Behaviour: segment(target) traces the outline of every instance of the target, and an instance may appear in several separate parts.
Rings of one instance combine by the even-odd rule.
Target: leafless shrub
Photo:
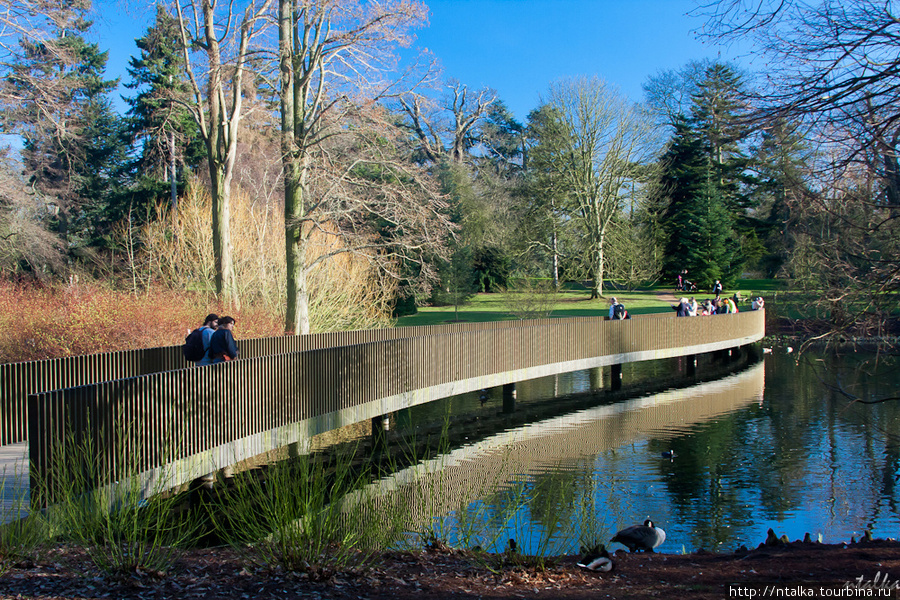
[[[537,319],[549,317],[558,299],[557,291],[552,280],[525,277],[516,279],[511,278],[508,287],[502,292],[504,304],[509,313],[520,319]]]
[[[208,227],[211,204],[208,193],[201,186],[191,186],[185,197],[179,201],[177,211],[164,214],[137,232],[131,232],[139,238],[133,266],[138,284],[161,283],[178,288],[202,291],[214,291],[215,268],[213,246]],[[316,331],[383,326],[389,316],[395,284],[365,258],[352,253],[334,253],[333,245],[341,242],[334,236],[312,234],[314,241],[307,263],[320,262],[309,270],[312,330]],[[237,191],[233,196],[231,224],[233,235],[233,252],[238,293],[244,302],[266,307],[275,314],[283,315],[286,279],[283,214],[278,204],[255,201],[244,191]],[[120,242],[127,246],[129,233],[124,225],[119,233]],[[320,256],[333,254],[328,260],[320,261]]]
[[[7,149],[0,154],[0,269],[11,272],[16,272],[24,269],[42,277],[48,274],[60,272],[63,268],[62,252],[63,248],[60,239],[46,229],[46,221],[50,216],[52,207],[26,187],[26,183],[17,175],[14,163]]]

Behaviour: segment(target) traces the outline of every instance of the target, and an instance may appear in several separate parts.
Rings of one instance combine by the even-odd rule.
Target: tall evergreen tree
[[[179,35],[178,21],[158,4],[155,22],[142,37],[135,41],[141,56],[131,58],[128,72],[132,80],[125,86],[138,91],[134,97],[128,98],[131,141],[140,148],[131,166],[137,185],[131,200],[140,205],[156,202],[168,195],[175,204],[177,196],[178,166],[182,169],[196,167],[205,158],[205,149],[194,118],[184,106],[190,101],[190,87],[184,76],[184,56],[176,42]]]
[[[716,62],[707,65],[697,76],[688,116],[677,116],[674,120],[674,134],[662,163],[663,173],[655,202],[665,240],[665,274],[669,281],[684,269],[688,269],[688,278],[701,286],[711,286],[715,279],[732,280],[739,276],[741,265],[749,258],[753,263],[764,251],[759,241],[758,221],[752,214],[757,197],[752,193],[757,184],[752,174],[751,161],[744,152],[751,132],[746,122],[747,109],[743,78],[729,65]]]
[[[96,206],[101,205],[114,185],[110,178],[116,169],[113,163],[121,156],[120,137],[113,123],[108,94],[117,86],[117,81],[103,79],[108,53],[100,51],[97,45],[88,43],[84,38],[92,24],[85,20],[86,7],[77,5],[54,21],[55,28],[49,38],[40,41],[24,38],[20,42],[20,51],[14,58],[4,85],[4,96],[7,100],[4,112],[4,132],[21,135],[23,142],[22,158],[33,188],[58,207],[57,228],[65,240],[72,232],[83,239],[92,236],[90,213],[97,214]]]
[[[522,209],[519,219],[521,226],[521,253],[530,257],[530,262],[537,267],[545,267],[547,271],[529,272],[551,277],[555,288],[559,288],[561,263],[565,256],[566,238],[570,221],[565,215],[564,209],[570,190],[567,182],[555,166],[564,149],[571,143],[568,132],[558,111],[551,104],[546,104],[529,113],[523,164],[525,172],[525,177],[519,193]]]
[[[749,203],[742,184],[745,180],[748,162],[741,145],[747,138],[749,130],[745,123],[746,103],[742,100],[744,83],[742,77],[730,66],[717,62],[708,66],[697,86],[697,90],[693,95],[690,120],[693,128],[705,145],[709,163],[715,177],[718,190],[732,212],[737,213]]]
[[[667,233],[665,247],[665,271],[670,279],[686,268],[689,279],[701,286],[711,286],[716,278],[728,282],[737,278],[742,264],[740,246],[734,228],[734,221],[719,183],[719,172],[710,159],[710,148],[685,119],[676,122],[676,132],[662,160],[662,174],[660,180],[660,193],[665,207],[661,218]]]
[[[758,183],[754,191],[757,212],[755,225],[760,239],[768,250],[761,258],[759,266],[769,277],[774,277],[788,258],[793,245],[793,227],[795,218],[791,206],[799,198],[808,193],[805,176],[809,169],[811,154],[794,124],[790,124],[781,119],[777,119],[762,132],[760,144],[754,150],[754,162],[756,166]]]
[[[76,169],[76,190],[83,203],[79,229],[89,235],[91,243],[104,244],[112,227],[124,217],[122,198],[125,193],[126,173],[129,143],[126,123],[115,112],[108,98],[104,96],[91,100],[84,108],[85,125],[82,132],[84,159],[84,168]]]

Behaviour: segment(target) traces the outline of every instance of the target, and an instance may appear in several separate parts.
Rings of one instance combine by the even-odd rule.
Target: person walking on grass
[[[211,337],[209,352],[213,364],[235,360],[238,355],[238,349],[233,334],[233,330],[236,324],[235,319],[229,316],[224,316],[218,320],[218,327]]]

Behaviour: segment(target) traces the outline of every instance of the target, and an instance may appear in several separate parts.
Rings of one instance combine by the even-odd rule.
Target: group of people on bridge
[[[233,330],[236,324],[235,318],[228,316],[219,317],[215,314],[209,314],[205,319],[203,325],[188,334],[185,340],[183,351],[185,358],[199,366],[221,363],[236,359],[238,355],[238,349],[233,334]]]
[[[733,314],[739,312],[738,305],[742,300],[737,292],[730,298],[722,298],[723,286],[720,280],[716,280],[713,287],[714,298],[708,299],[700,303],[693,297],[681,297],[678,304],[672,305],[677,317],[702,316],[724,314]],[[609,320],[627,319],[631,317],[623,305],[614,297],[610,299]],[[751,302],[751,310],[758,310],[764,307],[764,301],[762,297],[754,297]],[[679,285],[683,282],[686,270],[679,274]]]

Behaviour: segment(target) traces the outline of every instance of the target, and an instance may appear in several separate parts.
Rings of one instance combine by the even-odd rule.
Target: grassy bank
[[[613,297],[625,305],[631,315],[671,312],[674,299],[683,295],[695,297],[699,301],[714,296],[709,293],[699,292],[687,293],[675,291],[671,286],[650,286],[636,290],[619,290],[607,288],[604,298],[591,300],[588,289],[565,289],[540,303],[540,307],[545,308],[544,314],[534,314],[531,318],[548,316],[555,318],[608,316],[609,299]],[[538,304],[529,293],[483,293],[476,295],[458,309],[453,306],[425,306],[419,308],[417,314],[398,318],[396,326],[436,325],[459,321],[476,322],[514,320],[520,317],[523,305]],[[749,309],[749,299],[755,296],[762,296],[767,299],[767,308],[778,297],[786,297],[786,282],[771,280],[739,280],[735,289],[726,290],[729,297],[735,293],[748,301],[740,304],[739,309]]]

